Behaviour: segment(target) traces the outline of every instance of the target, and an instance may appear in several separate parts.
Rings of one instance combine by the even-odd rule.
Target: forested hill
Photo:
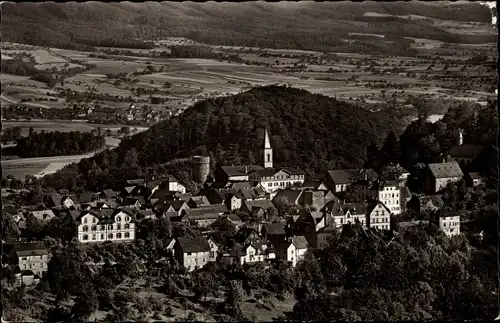
[[[94,169],[109,175],[108,183],[115,182],[115,177],[134,176],[127,168],[134,164],[143,172],[146,166],[158,165],[179,158],[188,157],[194,154],[204,154],[221,163],[234,164],[260,162],[260,147],[262,146],[265,127],[269,128],[274,154],[275,164],[280,165],[298,166],[311,175],[319,175],[329,168],[348,168],[361,167],[365,159],[366,148],[373,140],[381,142],[391,130],[402,131],[406,125],[399,116],[392,116],[386,112],[374,113],[353,105],[338,101],[332,98],[285,86],[266,86],[228,97],[222,97],[199,102],[178,116],[158,124],[146,131],[124,140],[116,149],[98,154],[91,160],[83,160],[79,166],[79,171],[85,179],[92,163]]]
[[[3,41],[55,47],[80,48],[88,46],[130,47],[145,48],[153,45],[143,43],[137,39],[153,39],[158,37],[179,36],[187,37],[196,41],[217,45],[230,45],[318,50],[332,50],[351,33],[363,33],[368,30],[402,42],[405,37],[425,38],[455,43],[475,43],[496,42],[496,35],[468,35],[461,32],[451,32],[427,19],[405,19],[400,16],[413,15],[444,20],[484,22],[491,22],[491,15],[487,7],[473,2],[452,3],[396,2],[392,3],[366,2],[331,2],[319,3],[310,1],[269,3],[261,2],[232,3],[228,2],[219,3],[211,2],[200,3],[188,2],[156,2],[134,3],[129,2],[109,3],[92,1],[80,3],[72,2],[57,4],[52,2],[34,3],[2,3],[2,37]],[[370,16],[365,13],[377,13]]]

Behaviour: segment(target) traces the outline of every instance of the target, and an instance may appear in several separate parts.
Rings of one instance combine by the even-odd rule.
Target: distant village
[[[167,248],[173,258],[189,272],[203,267],[210,262],[217,262],[245,264],[283,260],[294,266],[308,255],[310,250],[325,248],[333,234],[342,230],[343,225],[360,225],[367,236],[374,230],[394,230],[393,216],[406,212],[412,193],[406,185],[410,173],[398,165],[393,165],[398,171],[394,178],[383,178],[372,169],[350,169],[328,170],[321,181],[309,181],[302,170],[290,167],[275,167],[273,160],[273,148],[266,128],[259,165],[221,165],[210,175],[210,157],[193,155],[193,179],[204,186],[196,195],[186,192],[186,187],[173,176],[168,175],[150,180],[140,179],[126,181],[128,186],[99,192],[68,195],[53,193],[44,193],[42,205],[20,209],[8,204],[2,206],[2,215],[10,214],[22,232],[30,219],[49,221],[56,217],[61,219],[80,243],[85,244],[133,242],[136,237],[136,224],[146,219],[168,218],[172,223],[179,222],[199,229],[204,234],[195,238],[183,237],[171,238]],[[485,180],[477,173],[463,173],[462,168],[472,161],[482,148],[462,143],[462,132],[457,132],[457,143],[440,162],[429,164],[424,180],[426,193],[419,196],[420,208],[433,209],[431,221],[449,237],[461,233],[461,218],[454,209],[441,209],[432,204],[432,197],[438,196],[447,184],[464,179],[469,186],[483,185]],[[18,241],[4,241],[3,266],[16,266],[20,283],[27,285],[35,285],[46,271],[51,256],[43,241],[25,242],[22,238]],[[231,245],[217,244],[213,238],[213,227],[222,225],[234,227],[237,232]],[[400,228],[429,224],[422,220],[397,223]],[[346,193],[354,184],[357,188],[355,195]],[[247,214],[246,220],[240,214]]]

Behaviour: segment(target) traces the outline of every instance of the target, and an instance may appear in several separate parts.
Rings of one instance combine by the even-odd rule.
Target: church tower
[[[264,168],[273,168],[273,151],[271,147],[268,132],[266,127],[265,131],[265,135],[263,147],[261,149],[262,154],[264,162]]]

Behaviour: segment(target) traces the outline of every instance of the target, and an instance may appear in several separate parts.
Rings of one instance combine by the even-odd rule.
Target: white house
[[[400,193],[401,189],[399,186],[398,182],[394,181],[388,181],[383,183],[379,186],[378,193],[378,200],[384,204],[393,214],[401,214],[401,202]]]
[[[390,221],[391,211],[380,201],[371,201],[368,203],[367,218],[368,228],[385,229],[390,230]]]
[[[276,244],[276,258],[285,260],[291,263],[294,268],[299,261],[303,260],[308,249],[308,242],[304,236],[294,236]]]
[[[122,241],[133,241],[135,238],[135,224],[130,214],[122,210],[104,209],[96,210],[85,211],[76,219],[77,225],[77,238],[82,243],[96,242],[113,241],[121,242]]]
[[[442,209],[436,212],[436,217],[434,220],[435,224],[437,222],[439,229],[441,230],[449,237],[460,234],[460,218],[459,214],[455,211],[451,210],[444,210]]]

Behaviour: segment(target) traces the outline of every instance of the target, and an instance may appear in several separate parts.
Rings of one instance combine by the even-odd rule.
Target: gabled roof
[[[153,211],[149,210],[142,210],[138,211],[138,214],[142,215],[141,216],[145,218],[155,216],[155,213]]]
[[[45,245],[45,243],[41,242],[33,242],[29,243],[15,243],[13,244],[13,248],[17,255],[18,256],[22,257],[27,256],[33,256],[48,255],[48,251]]]
[[[143,185],[145,184],[145,180],[143,179],[135,179],[131,180],[127,180],[126,183],[129,185]]]
[[[93,200],[93,196],[91,194],[87,193],[82,193],[75,196],[75,197],[77,201],[76,201],[72,198],[75,203],[88,203],[92,201]]]
[[[441,218],[446,217],[459,217],[460,215],[458,211],[454,208],[450,208],[452,207],[448,208],[443,208],[436,211],[436,215]]]
[[[238,190],[249,189],[253,188],[255,186],[254,183],[250,182],[243,181],[240,181],[236,182],[230,182],[227,187],[235,190],[238,191]]]
[[[463,173],[458,163],[456,162],[450,162],[446,163],[443,163],[429,164],[429,168],[431,172],[435,178],[444,178],[459,177],[463,177]]]
[[[117,196],[118,194],[117,192],[112,190],[113,189],[106,189],[102,191],[103,196],[104,195],[108,198],[112,198]]]
[[[207,198],[206,196],[193,196],[190,198],[190,202],[192,202],[196,204],[197,206],[210,205],[210,203]]]
[[[42,220],[49,220],[55,217],[55,215],[52,210],[43,210],[39,211],[31,211],[30,214],[34,216],[36,218]]]
[[[268,223],[264,224],[263,229],[264,230],[265,230],[267,235],[286,235],[285,224],[284,222],[275,222],[271,223]]]
[[[302,171],[298,169],[289,167],[284,167],[282,168],[268,168],[261,170],[256,170],[255,172],[258,176],[263,177],[271,177],[278,173],[282,171],[287,173],[290,175],[302,175],[306,174]]]
[[[275,208],[271,201],[266,199],[262,199],[260,200],[247,200],[243,201],[243,203],[247,208],[247,209],[251,211],[254,207],[263,208],[266,212],[268,208],[272,208],[275,209]]]
[[[350,169],[346,170],[329,170],[326,175],[336,184],[350,184],[359,181],[364,180],[366,174],[368,181],[372,181],[376,180],[378,176],[377,176],[376,172],[372,169]]]
[[[303,236],[294,236],[291,240],[293,241],[290,241],[294,244],[297,249],[306,249],[308,248],[308,244],[307,239]]]
[[[183,253],[194,252],[208,252],[211,250],[208,241],[205,237],[198,237],[192,238],[180,237],[176,239]]]
[[[259,165],[242,165],[238,166],[221,166],[220,168],[228,177],[237,176],[245,176],[252,171],[256,170],[260,170],[264,168],[263,167]]]
[[[462,145],[454,146],[448,151],[448,155],[452,157],[453,158],[464,158],[471,159],[475,158],[481,154],[485,149],[487,147],[480,145],[468,144],[464,144]]]
[[[474,180],[475,179],[484,179],[483,175],[482,177],[481,174],[478,172],[471,172],[468,174],[470,178]]]
[[[190,220],[199,220],[218,219],[220,215],[227,211],[227,208],[223,205],[215,205],[217,206],[212,206],[196,208],[190,209],[187,213],[187,218]]]
[[[338,216],[346,214],[349,211],[350,214],[354,216],[355,215],[365,215],[367,212],[367,204],[363,203],[343,203],[341,204],[337,204],[333,206],[332,211],[331,211],[333,216]]]
[[[366,208],[367,214],[371,214],[374,209],[379,205],[383,206],[388,213],[390,214],[392,213],[386,205],[380,201],[376,200],[372,200],[367,203],[367,210]]]
[[[260,236],[257,231],[253,228],[249,227],[243,227],[238,230],[238,231],[234,236],[235,241],[239,242],[240,243],[244,243],[249,237],[252,233],[255,233],[260,239]]]
[[[277,193],[273,199],[273,202],[282,199],[287,199],[289,203],[293,204],[297,204],[299,199],[303,192],[303,190],[301,189],[288,188],[284,189],[279,189]]]

